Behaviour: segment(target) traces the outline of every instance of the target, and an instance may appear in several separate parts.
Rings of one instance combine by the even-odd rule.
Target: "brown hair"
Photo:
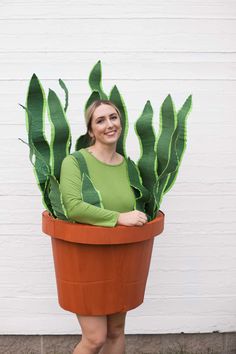
[[[91,132],[91,126],[92,118],[93,114],[97,107],[98,107],[103,104],[109,105],[113,107],[116,111],[120,119],[121,119],[121,114],[118,108],[109,100],[95,100],[87,109],[85,112],[85,120],[87,127],[87,134],[90,130]],[[93,141],[91,138],[91,143],[92,145]]]

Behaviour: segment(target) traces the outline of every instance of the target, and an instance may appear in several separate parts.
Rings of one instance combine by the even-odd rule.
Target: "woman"
[[[133,226],[142,226],[147,222],[147,218],[144,213],[134,209],[135,203],[135,197],[128,176],[126,161],[123,156],[116,152],[116,146],[122,130],[120,113],[116,106],[111,102],[107,100],[98,100],[91,104],[88,108],[85,115],[88,133],[91,139],[91,144],[89,148],[79,150],[85,160],[93,184],[101,196],[103,208],[82,201],[81,184],[82,186],[81,173],[77,159],[72,155],[67,156],[63,162],[61,170],[61,178],[60,183],[63,200],[69,219],[75,221],[94,225],[112,227],[116,225]],[[126,313],[118,313],[101,316],[85,316],[77,315],[82,331],[82,338],[80,342],[74,350],[73,354],[88,354],[92,353],[109,354],[123,354],[125,351],[125,341],[124,330]]]

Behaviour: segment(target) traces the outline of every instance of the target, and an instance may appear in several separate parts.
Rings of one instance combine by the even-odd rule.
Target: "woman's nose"
[[[112,127],[113,125],[113,121],[109,119],[107,121],[107,127]]]

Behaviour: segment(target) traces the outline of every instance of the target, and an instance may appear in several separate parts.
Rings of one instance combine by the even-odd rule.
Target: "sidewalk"
[[[152,334],[126,335],[126,354],[236,354],[236,332],[222,333],[214,332],[216,333],[178,334]],[[74,335],[2,335],[0,338],[0,354],[68,354],[72,353],[74,346],[80,341],[80,336]]]

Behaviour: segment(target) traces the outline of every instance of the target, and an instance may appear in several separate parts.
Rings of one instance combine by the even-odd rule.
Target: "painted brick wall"
[[[133,130],[133,124],[141,112],[147,99],[151,100],[155,111],[156,129],[160,105],[168,93],[171,93],[178,109],[189,94],[193,93],[193,110],[189,120],[188,132],[189,142],[176,185],[166,197],[161,208],[166,214],[166,225],[164,235],[156,239],[144,304],[129,313],[127,320],[127,333],[167,333],[190,332],[236,331],[236,202],[235,130],[236,120],[236,2],[228,0],[166,0],[127,0],[115,1],[67,0],[63,2],[58,0],[0,0],[0,86],[1,108],[0,129],[1,133],[0,180],[1,213],[0,230],[0,334],[43,334],[78,333],[78,325],[74,316],[60,309],[57,303],[50,239],[42,234],[40,224],[42,207],[41,200],[28,159],[27,147],[18,141],[18,137],[25,138],[24,114],[17,103],[24,103],[29,80],[34,71],[46,88],[50,87],[60,92],[57,78],[64,79],[70,91],[70,102],[68,117],[71,123],[74,139],[84,131],[83,114],[84,103],[90,92],[87,81],[88,75],[93,65],[101,58],[103,66],[104,88],[108,93],[113,85],[117,84],[127,104],[130,122],[128,150],[132,158],[136,159],[139,155],[138,142]]]

